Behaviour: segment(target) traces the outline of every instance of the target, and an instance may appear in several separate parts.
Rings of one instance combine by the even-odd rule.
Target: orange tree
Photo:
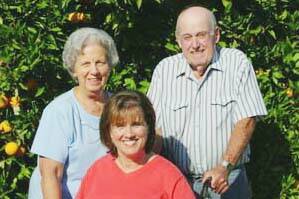
[[[120,54],[121,62],[114,70],[109,81],[108,89],[114,91],[123,88],[137,89],[146,93],[154,66],[164,57],[180,51],[175,42],[174,31],[177,12],[191,1],[169,0],[54,0],[0,0],[0,7],[0,158],[0,198],[25,198],[31,173],[36,163],[36,157],[29,152],[41,113],[46,104],[56,96],[74,85],[68,75],[62,68],[61,53],[67,35],[78,27],[87,26],[103,28],[114,37]],[[299,62],[298,37],[299,5],[298,1],[285,0],[241,0],[233,2],[228,0],[203,0],[198,2],[212,9],[218,19],[222,32],[221,47],[235,47],[245,51],[253,63],[269,114],[259,124],[252,140],[252,156],[251,161],[247,168],[253,191],[253,198],[299,198],[299,144],[298,87]]]

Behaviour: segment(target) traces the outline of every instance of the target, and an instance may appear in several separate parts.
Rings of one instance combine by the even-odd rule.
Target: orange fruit
[[[68,20],[70,21],[74,21],[75,19],[74,20],[75,16],[75,12],[71,13],[68,15]]]
[[[5,120],[1,122],[0,125],[0,131],[2,131],[4,133],[10,133],[8,132],[12,131],[12,127],[8,120]]]
[[[293,97],[293,90],[291,88],[287,88],[286,93],[288,97]]]
[[[13,96],[15,97],[11,97],[10,101],[10,105],[13,106],[20,106],[20,101],[21,101],[19,96]]]
[[[16,142],[9,142],[7,143],[6,143],[5,147],[5,151],[7,155],[15,155],[17,153],[19,146]]]
[[[26,152],[26,151],[25,147],[21,146],[20,146],[17,151],[16,154],[18,156],[23,156]]]
[[[9,103],[9,102],[8,98],[4,95],[2,95],[4,94],[0,95],[0,109],[6,108]]]
[[[78,22],[82,22],[86,20],[87,19],[86,15],[82,12],[73,12],[68,15],[68,20],[75,23]]]

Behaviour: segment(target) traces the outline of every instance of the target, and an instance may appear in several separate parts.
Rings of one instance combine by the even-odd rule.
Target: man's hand
[[[203,180],[202,179],[203,184],[210,176],[212,178],[211,182],[211,186],[215,193],[222,194],[228,190],[229,186],[228,181],[228,177],[229,173],[227,169],[224,167],[220,165],[204,173]]]

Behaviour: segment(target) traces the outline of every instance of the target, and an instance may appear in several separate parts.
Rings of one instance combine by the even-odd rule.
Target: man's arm
[[[232,165],[236,165],[241,155],[248,144],[251,138],[255,128],[256,121],[255,117],[250,117],[241,120],[237,122],[234,129],[232,133],[225,153],[223,156],[223,160],[229,161]],[[211,185],[215,192],[221,194],[225,192],[228,188],[229,186],[227,181],[229,173],[225,167],[221,165],[218,165],[204,174],[203,181],[206,181],[207,178],[211,176],[212,180]]]
[[[223,160],[225,160],[229,162],[234,165],[236,165],[241,155],[245,149],[249,142],[255,129],[256,121],[255,117],[249,117],[251,118],[246,118],[241,120],[237,122],[233,132],[230,138],[228,146],[224,155],[223,156]]]

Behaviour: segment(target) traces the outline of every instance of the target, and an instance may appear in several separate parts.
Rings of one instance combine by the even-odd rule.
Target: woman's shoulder
[[[99,171],[103,171],[107,169],[105,168],[111,169],[111,166],[113,162],[113,156],[109,153],[101,157],[94,161],[94,162],[90,167],[88,170],[88,173],[93,173]]]
[[[170,161],[164,157],[160,155],[155,155],[155,159],[154,159],[157,165],[159,165],[159,167],[163,168],[163,170],[171,173],[178,174],[176,175],[181,176],[183,175],[179,169]]]
[[[60,113],[66,113],[68,109],[71,110],[75,103],[74,94],[72,89],[70,90],[65,92],[56,97],[46,106],[45,111],[49,111],[54,110]]]
[[[66,105],[75,100],[74,99],[73,89],[72,89],[70,90],[69,90],[61,94],[56,97],[50,102],[48,106],[59,106],[59,105],[61,106]]]

